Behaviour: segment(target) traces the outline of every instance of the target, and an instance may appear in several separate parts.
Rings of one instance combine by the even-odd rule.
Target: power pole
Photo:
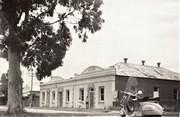
[[[33,97],[33,92],[32,94],[33,86],[33,68],[31,71],[31,84],[30,97],[30,107],[32,107]]]

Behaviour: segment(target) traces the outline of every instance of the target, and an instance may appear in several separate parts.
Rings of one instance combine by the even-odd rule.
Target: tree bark
[[[7,112],[11,114],[15,114],[22,113],[24,112],[23,108],[22,97],[22,83],[20,67],[20,55],[17,49],[9,47],[8,48],[8,59],[9,63],[8,78],[8,101],[7,106],[8,104],[8,108]]]

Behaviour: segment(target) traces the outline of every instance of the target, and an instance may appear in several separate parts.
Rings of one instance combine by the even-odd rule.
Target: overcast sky
[[[123,62],[123,58],[128,57],[128,63],[141,64],[141,60],[145,60],[147,62],[144,64],[155,66],[157,62],[161,62],[161,66],[174,71],[179,72],[178,68],[179,64],[179,49],[178,47],[179,43],[178,32],[179,34],[178,26],[179,28],[178,19],[179,12],[178,5],[178,0],[104,0],[104,3],[102,7],[103,12],[103,16],[105,20],[101,30],[94,34],[89,36],[87,43],[82,43],[80,39],[76,38],[73,40],[72,45],[64,58],[64,62],[63,67],[57,69],[53,71],[53,75],[58,75],[67,78],[72,77],[76,73],[80,73],[87,67],[92,65],[96,65],[102,67],[106,67],[110,66],[119,62]],[[0,61],[1,67],[1,72],[6,71],[7,67],[7,64],[4,64],[4,61]]]
[[[53,72],[54,75],[60,75],[65,78],[68,78],[74,75],[74,73],[80,73],[87,67],[91,65],[97,65],[103,67],[107,67],[112,65],[118,62],[122,62],[124,57],[128,57],[128,62],[137,64],[141,64],[141,60],[145,60],[147,62],[144,64],[155,66],[157,62],[161,62],[161,66],[177,72],[179,72],[178,68],[179,51],[178,44],[179,46],[178,29],[178,18],[179,12],[178,5],[178,0],[104,0],[103,11],[103,15],[105,22],[103,25],[102,30],[94,34],[89,36],[87,43],[83,43],[78,39],[74,39],[72,45],[66,55],[64,62],[64,66],[58,69]]]

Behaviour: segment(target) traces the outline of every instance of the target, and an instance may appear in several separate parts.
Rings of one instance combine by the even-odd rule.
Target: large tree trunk
[[[14,48],[8,47],[8,59],[9,63],[8,78],[8,104],[7,102],[8,108],[8,113],[13,114],[22,113],[23,111],[22,94],[22,81],[21,76],[20,65],[19,52]]]

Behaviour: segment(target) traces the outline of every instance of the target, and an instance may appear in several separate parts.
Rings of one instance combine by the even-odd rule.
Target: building
[[[113,108],[118,106],[118,99],[120,99],[122,95],[120,91],[128,87],[127,81],[131,77],[137,79],[135,83],[136,85],[135,89],[143,91],[143,97],[150,97],[159,98],[162,105],[167,109],[177,109],[178,105],[180,101],[180,79],[179,74],[166,69],[161,67],[159,62],[157,66],[151,66],[145,65],[143,60],[141,65],[133,64],[128,63],[126,58],[123,63],[121,62],[109,67],[109,68],[104,69],[100,67],[96,66],[91,66],[86,69],[80,74],[75,74],[75,76],[69,79],[64,79],[61,77],[52,77],[50,81],[46,83],[40,84],[40,107],[62,107],[85,108],[89,108],[104,109]]]
[[[0,86],[0,105],[6,105],[7,101],[8,91],[8,83],[7,74],[3,73],[2,75],[1,73]]]
[[[36,89],[32,88],[34,89],[31,90],[30,86],[26,85],[25,86],[23,89],[23,103],[26,108],[27,106],[34,107],[39,107],[39,96],[40,98],[39,94],[40,96],[40,91]]]
[[[39,107],[40,90],[40,83],[37,79],[35,73],[31,72],[33,71],[28,71],[24,70],[23,72],[22,70],[23,86],[23,103],[26,108],[27,106],[34,107]]]

